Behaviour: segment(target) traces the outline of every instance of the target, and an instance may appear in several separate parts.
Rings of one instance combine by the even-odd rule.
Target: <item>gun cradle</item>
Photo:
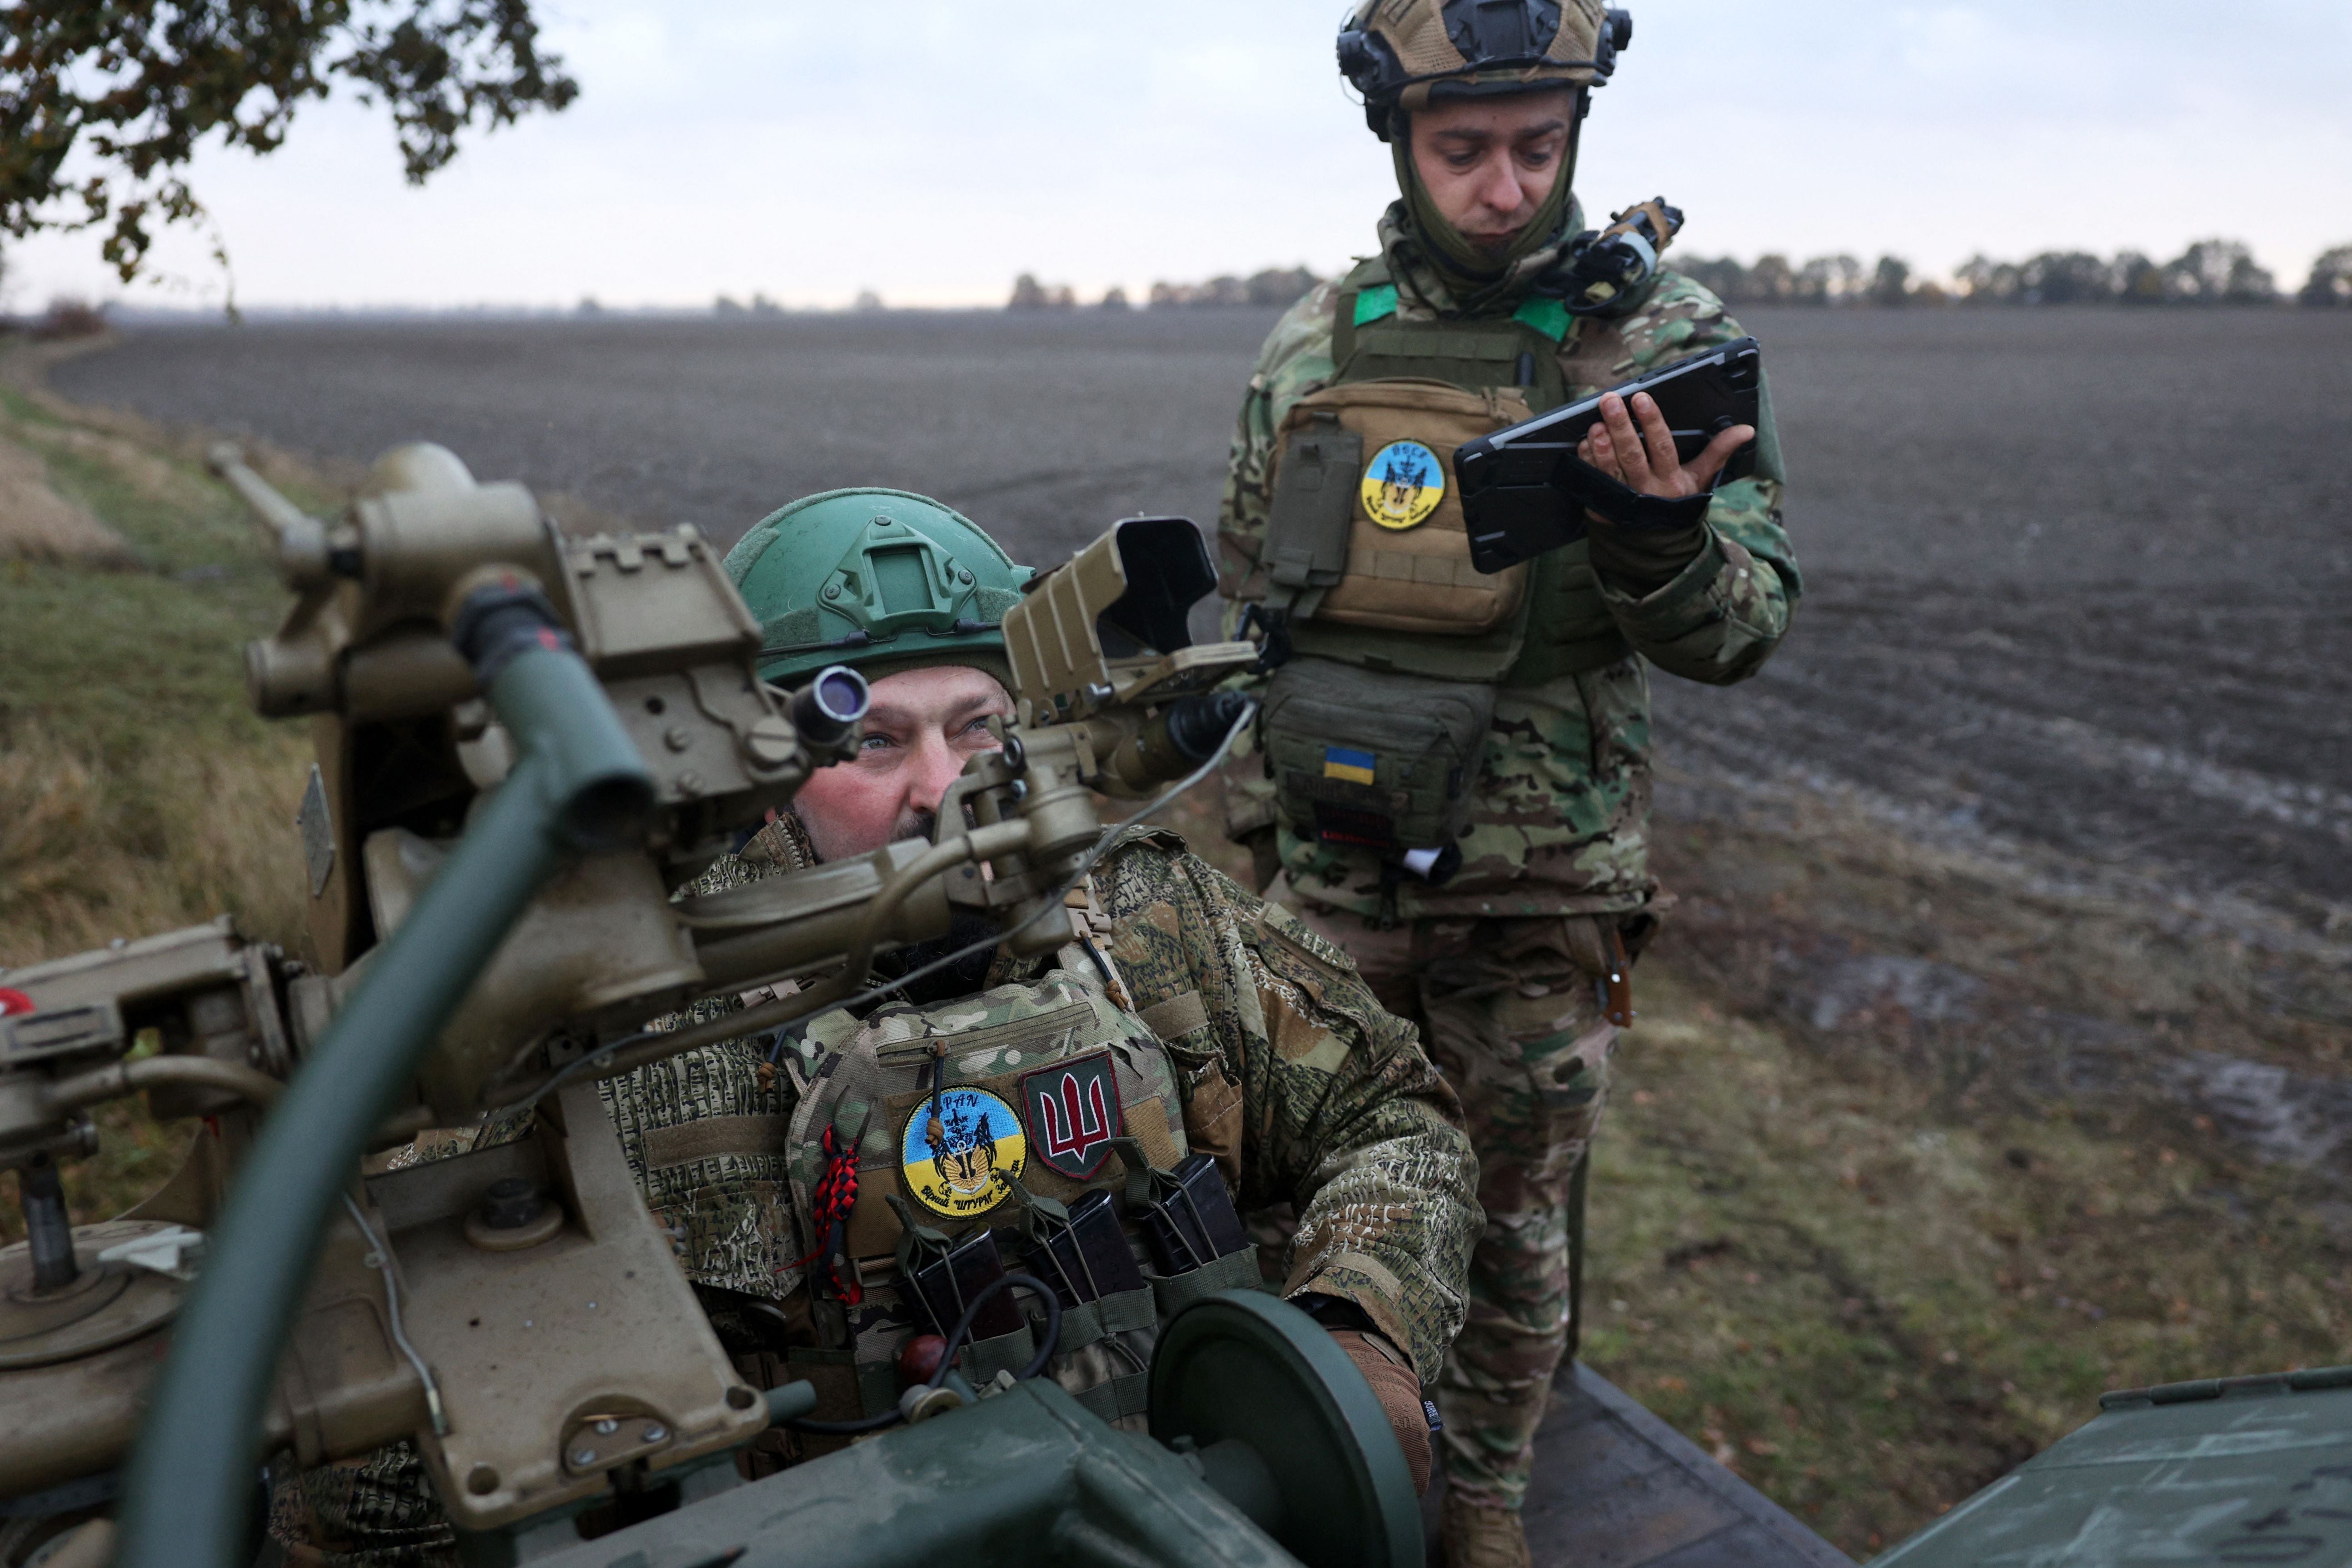
[[[198,1058],[282,1078],[291,1059],[277,994],[287,971],[275,950],[246,944],[226,916],[203,925],[1,973],[36,1004],[36,1014],[0,1018],[0,1169],[15,1165],[44,1148],[72,1143],[79,1118],[61,1115],[49,1096],[66,1079],[124,1058],[140,1034],[154,1030],[165,1055]],[[244,1103],[236,1094],[198,1085],[191,1081],[155,1091],[158,1117],[220,1114]]]
[[[389,1251],[407,1335],[438,1389],[448,1432],[435,1433],[424,1379],[398,1343],[375,1247],[345,1212],[335,1217],[289,1341],[263,1426],[268,1444],[305,1465],[364,1454],[402,1436],[415,1440],[459,1527],[479,1531],[605,1500],[616,1467],[667,1471],[743,1444],[768,1424],[764,1405],[733,1372],[635,1187],[593,1082],[551,1095],[521,1141],[365,1177],[363,1215]],[[856,860],[688,903],[716,929],[688,932],[646,855],[592,858],[558,878],[515,928],[451,1028],[477,1048],[436,1051],[423,1078],[509,1059],[552,1026],[601,1007],[628,1024],[723,985],[840,960],[875,900],[906,877],[930,847],[910,841]],[[126,1458],[184,1289],[182,1279],[96,1256],[114,1243],[214,1222],[256,1117],[232,1097],[196,1136],[179,1173],[123,1219],[75,1231],[84,1271],[79,1292],[9,1310],[31,1292],[26,1244],[0,1253],[0,1496],[17,1497],[112,1468]],[[82,1147],[79,1108],[59,1113],[47,1088],[81,1079],[154,1029],[178,1055],[289,1067],[290,1041],[315,1041],[349,976],[286,978],[273,951],[244,943],[226,921],[6,974],[38,1010],[0,1021],[0,1152]],[[383,927],[396,928],[442,851],[396,828],[372,836],[362,859]],[[556,1208],[561,1223],[528,1248],[486,1248],[468,1224],[492,1183],[518,1175]],[[878,933],[887,945],[943,933],[949,904],[941,878],[922,877]],[[215,1090],[165,1084],[152,1099],[211,1115]]]
[[[26,1289],[25,1245],[0,1250],[0,1394],[10,1418],[0,1429],[0,1496],[17,1496],[112,1468],[125,1458],[168,1346],[168,1328],[185,1294],[186,1280],[118,1256],[128,1245],[185,1232],[179,1225],[127,1217],[75,1229],[83,1270],[73,1289],[44,1299]],[[389,1335],[381,1283],[364,1261],[369,1249],[348,1216],[341,1216],[328,1237],[302,1313],[296,1322],[264,1426],[270,1447],[291,1447],[304,1462],[372,1449],[423,1426],[426,1407],[421,1383]]]
[[[29,1289],[29,1248],[22,1242],[0,1250],[0,1400],[9,1415],[0,1433],[0,1496],[14,1497],[110,1468],[121,1459],[133,1438],[149,1382],[159,1369],[168,1342],[161,1330],[179,1307],[179,1282],[133,1268],[100,1264],[100,1251],[167,1227],[121,1221],[79,1229],[75,1238],[82,1288],[51,1305],[37,1301]]]
[[[667,1011],[690,995],[704,975],[690,942],[674,918],[657,869],[648,855],[633,853],[586,858],[562,872],[546,887],[501,944],[418,1074],[419,1091],[442,1126],[466,1125],[487,1109],[486,1093],[518,1055],[562,1022],[589,1019],[634,1003],[636,1016]],[[368,837],[362,856],[375,926],[387,934],[400,928],[421,889],[446,858],[444,848],[404,829],[384,829]]]
[[[30,1242],[0,1248],[0,1495],[17,1495],[111,1468],[128,1447],[185,1285],[166,1269],[180,1255],[167,1245],[160,1269],[107,1252],[209,1222],[226,1187],[230,1154],[248,1142],[255,1116],[247,1100],[223,1080],[269,1092],[290,1059],[279,990],[289,971],[274,950],[244,942],[228,918],[0,974],[35,1010],[0,1018],[0,1166],[21,1173],[97,1146],[86,1106],[145,1087],[155,1116],[212,1118],[175,1177],[121,1219],[71,1231],[72,1278],[59,1288],[38,1289]],[[162,1047],[156,1054],[130,1059],[142,1038]]]
[[[322,967],[339,973],[386,932],[372,921],[359,859],[371,835],[396,826],[429,837],[455,837],[470,799],[502,778],[509,760],[471,669],[445,633],[469,594],[491,583],[537,588],[599,679],[655,783],[659,811],[649,846],[681,880],[724,851],[730,837],[784,805],[833,748],[808,743],[754,671],[762,629],[727,579],[718,552],[688,524],[658,533],[563,538],[519,485],[476,483],[457,458],[437,447],[402,447],[378,462],[375,487],[332,526],[305,519],[230,455],[215,454],[215,467],[265,512],[285,577],[301,595],[276,634],[247,648],[248,688],[255,710],[268,717],[313,715],[319,767],[301,815],[311,870],[310,928]]]

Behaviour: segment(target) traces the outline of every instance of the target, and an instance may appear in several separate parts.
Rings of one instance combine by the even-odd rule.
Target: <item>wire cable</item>
[[[431,1423],[436,1436],[447,1436],[449,1429],[437,1384],[429,1367],[405,1334],[401,1312],[400,1293],[394,1261],[387,1247],[381,1241],[355,1202],[346,1191],[341,1199],[371,1250],[363,1262],[382,1275],[385,1288],[390,1331],[394,1342],[417,1373],[423,1385]]]
[[[938,1390],[953,1369],[955,1356],[966,1342],[980,1309],[999,1292],[1017,1286],[1042,1298],[1046,1309],[1045,1327],[1039,1347],[1030,1362],[1013,1377],[1016,1383],[1038,1376],[1057,1348],[1064,1310],[1056,1292],[1044,1282],[1024,1272],[1004,1274],[982,1286],[966,1305],[948,1338],[937,1369],[923,1386],[928,1390]],[[907,1419],[903,1409],[895,1408],[878,1415],[844,1422],[821,1422],[802,1418],[790,1419],[782,1425],[814,1435],[846,1436],[876,1431]]]

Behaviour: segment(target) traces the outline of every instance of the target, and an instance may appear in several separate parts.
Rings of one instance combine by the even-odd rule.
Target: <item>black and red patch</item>
[[[1123,1118],[1112,1056],[1106,1051],[1055,1063],[1024,1075],[1019,1083],[1029,1136],[1028,1155],[1055,1172],[1077,1181],[1090,1180],[1102,1167],[1112,1140],[1123,1134]]]

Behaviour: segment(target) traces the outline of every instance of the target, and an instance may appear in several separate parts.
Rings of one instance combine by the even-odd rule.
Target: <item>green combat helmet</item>
[[[971,521],[929,498],[887,488],[832,490],[791,502],[757,523],[726,556],[725,571],[763,626],[759,673],[769,683],[793,684],[826,665],[848,664],[871,679],[925,665],[964,663],[1012,685],[1001,623],[1031,576]]]

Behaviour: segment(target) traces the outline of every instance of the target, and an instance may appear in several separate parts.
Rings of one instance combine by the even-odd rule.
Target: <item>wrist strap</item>
[[[1670,499],[1647,495],[1633,489],[1570,453],[1563,453],[1555,478],[1557,486],[1595,515],[1622,527],[1640,529],[1686,529],[1703,522],[1712,501],[1712,493],[1706,490],[1686,498]]]

